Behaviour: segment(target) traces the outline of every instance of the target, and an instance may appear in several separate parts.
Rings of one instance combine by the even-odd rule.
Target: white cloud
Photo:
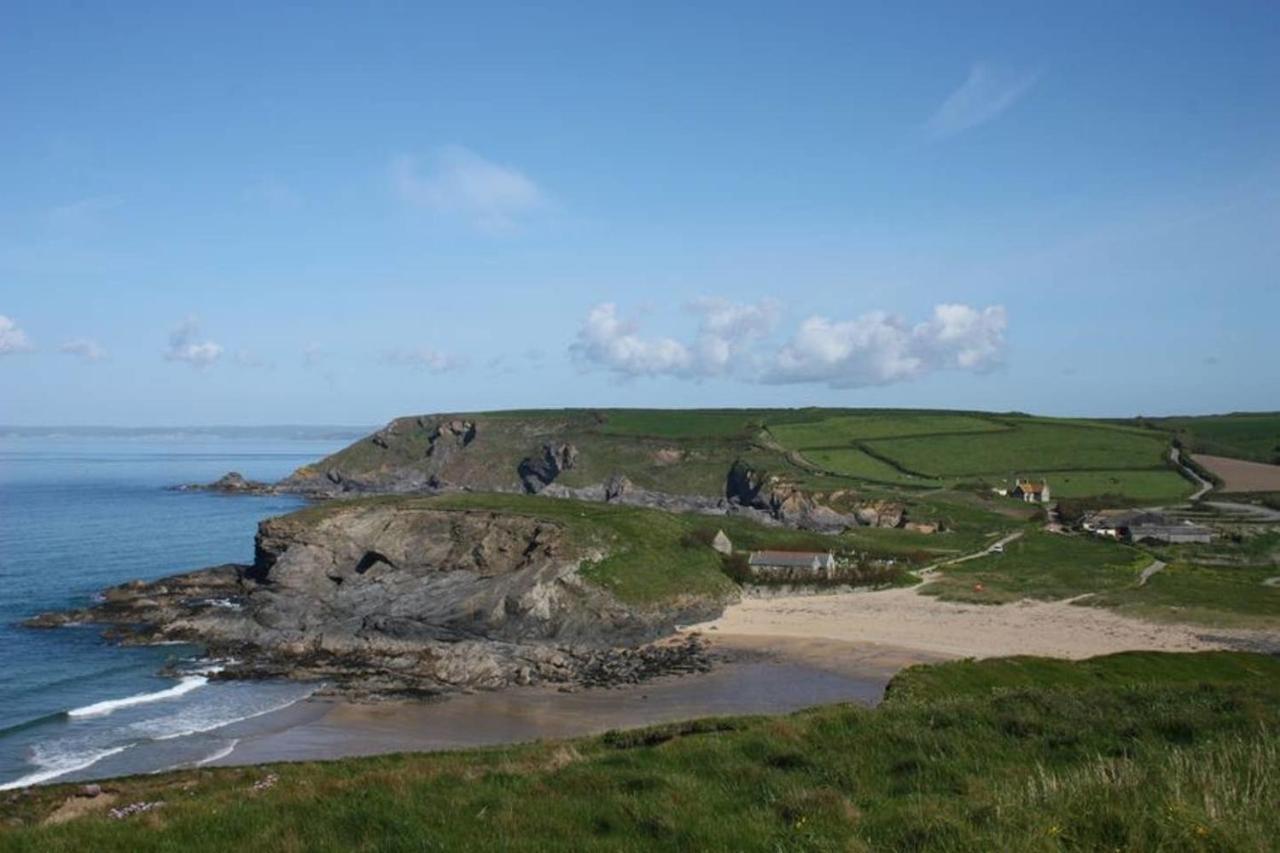
[[[106,360],[109,356],[106,350],[95,340],[87,338],[76,338],[64,342],[59,348],[60,352],[76,356],[87,362],[94,362]]]
[[[914,326],[887,312],[874,311],[848,321],[835,321],[816,315],[805,320],[791,339],[779,349],[759,379],[769,383],[824,383],[833,388],[854,388],[910,380],[940,369],[960,369],[979,372],[995,367],[1002,355],[1007,318],[1003,306],[992,306],[979,310],[966,305],[945,304],[936,306],[930,319]]]
[[[29,351],[35,348],[24,331],[8,316],[0,315],[0,355]]]
[[[387,351],[383,357],[383,362],[425,370],[438,374],[457,371],[466,367],[467,362],[465,358],[442,353],[430,348],[421,347],[417,348],[398,348]]]
[[[686,306],[700,317],[696,334],[689,342],[640,334],[635,324],[622,318],[612,302],[592,307],[569,350],[580,363],[609,370],[625,377],[666,376],[689,379],[734,375],[749,381],[769,383],[823,383],[835,388],[851,388],[910,380],[940,369],[956,369],[979,372],[998,365],[1003,352],[1006,315],[1001,305],[977,309],[962,304],[937,305],[928,320],[913,325],[887,312],[877,311],[843,322],[816,315],[805,320],[781,347],[766,343],[778,323],[778,303],[768,300],[749,305],[705,298]]]
[[[939,138],[949,137],[993,120],[1017,103],[1038,82],[1039,72],[1021,72],[998,68],[984,63],[976,63],[972,67],[966,80],[948,96],[928,121],[927,126],[932,135]]]
[[[394,158],[390,169],[393,188],[399,197],[407,203],[441,213],[463,217],[476,227],[492,231],[508,229],[545,204],[545,195],[535,182],[516,169],[492,162],[463,147],[451,146],[437,152],[430,173],[422,174],[415,158],[405,155]]]
[[[627,377],[670,375],[688,378],[706,377],[723,374],[735,368],[743,350],[756,340],[768,334],[776,323],[778,304],[770,299],[756,304],[739,304],[720,299],[703,299],[687,304],[686,309],[700,317],[696,337],[687,344],[669,337],[647,338],[638,334],[636,323],[621,318],[614,303],[603,303],[592,308],[578,333],[578,339],[570,348],[573,356],[581,362],[605,367]]]
[[[200,331],[198,319],[192,316],[187,318],[170,333],[169,346],[164,355],[165,360],[183,362],[198,368],[204,368],[216,362],[223,353],[223,346],[211,341],[197,341]]]

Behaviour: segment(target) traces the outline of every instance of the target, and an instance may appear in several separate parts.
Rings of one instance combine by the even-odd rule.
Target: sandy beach
[[[921,655],[977,658],[1016,655],[1040,655],[1076,659],[1129,650],[1152,650],[1178,652],[1218,649],[1280,649],[1280,637],[1265,632],[1206,628],[1199,626],[1146,622],[1101,609],[1064,602],[1022,601],[998,606],[949,603],[917,592],[915,588],[897,588],[883,591],[754,598],[730,606],[719,619],[687,628],[714,637],[719,633],[763,641],[770,638],[817,638],[854,644],[881,643]]]

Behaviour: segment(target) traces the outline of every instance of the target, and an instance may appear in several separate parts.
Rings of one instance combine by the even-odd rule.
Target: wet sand
[[[873,643],[850,643],[818,638],[756,638],[727,635],[713,637],[713,648],[726,659],[707,674],[656,679],[639,685],[565,693],[549,687],[521,688],[456,696],[439,702],[386,702],[367,704],[333,700],[309,700],[277,713],[222,730],[221,734],[238,738],[234,748],[211,765],[235,765],[277,761],[314,760],[394,752],[442,750],[573,737],[691,718],[720,715],[780,713],[821,704],[852,701],[869,706],[878,703],[891,676],[906,665],[940,660],[947,657]]]

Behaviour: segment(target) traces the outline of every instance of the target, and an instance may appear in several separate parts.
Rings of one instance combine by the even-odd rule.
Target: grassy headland
[[[479,490],[519,488],[516,470],[523,459],[538,457],[544,445],[572,444],[577,450],[576,464],[561,473],[555,482],[571,488],[596,485],[620,473],[641,488],[673,494],[723,496],[727,471],[737,459],[810,491],[856,490],[908,499],[924,490],[965,483],[1001,486],[1014,477],[1045,475],[1069,497],[1094,497],[1106,494],[1122,500],[1177,500],[1192,489],[1165,461],[1172,432],[1118,423],[971,412],[836,409],[648,410],[574,409],[402,417],[383,431],[303,469],[303,478],[321,479],[330,472],[356,480],[399,470],[439,474],[444,480]],[[475,425],[474,442],[446,460],[429,452],[436,428],[453,418]]]

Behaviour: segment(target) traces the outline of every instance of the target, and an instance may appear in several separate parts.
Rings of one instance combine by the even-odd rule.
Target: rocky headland
[[[264,521],[257,533],[254,564],[217,566],[148,583],[136,581],[106,590],[98,603],[82,610],[40,615],[27,623],[37,628],[87,622],[109,625],[109,636],[128,643],[187,641],[205,645],[211,654],[232,661],[218,677],[321,679],[347,695],[431,694],[539,683],[597,686],[633,682],[659,674],[706,670],[710,657],[698,639],[653,643],[672,632],[674,624],[718,614],[724,601],[692,596],[675,606],[644,608],[629,605],[579,575],[581,565],[607,556],[605,550],[562,524],[521,514],[430,508],[404,501],[375,499],[331,504]]]

